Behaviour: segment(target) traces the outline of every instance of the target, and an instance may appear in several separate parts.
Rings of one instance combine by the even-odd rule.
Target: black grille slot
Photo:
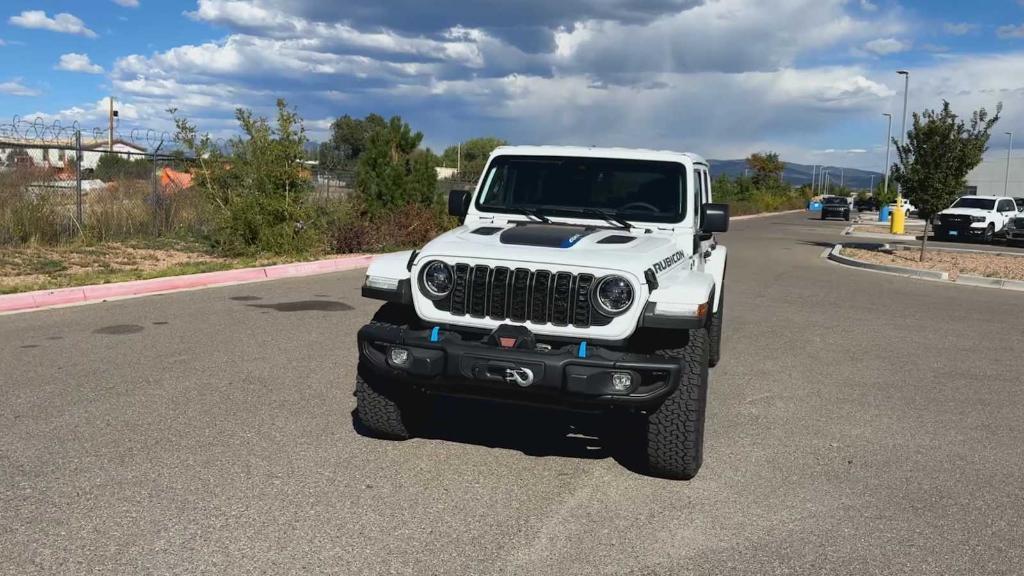
[[[949,226],[969,226],[972,221],[971,217],[966,215],[950,214],[943,214],[939,217],[941,224]]]
[[[533,283],[531,295],[531,309],[530,321],[536,324],[542,324],[547,323],[549,309],[548,305],[551,282],[551,274],[549,271],[541,270],[534,273],[533,278]]]
[[[512,320],[518,322],[525,322],[527,318],[528,290],[531,274],[529,270],[523,269],[516,269],[513,275],[511,294],[511,303],[509,317]]]
[[[473,316],[478,316],[482,317],[486,315],[487,293],[490,269],[486,266],[475,266],[472,268],[469,310],[469,314]]]
[[[452,292],[450,309],[452,314],[457,315],[464,315],[466,312],[466,301],[468,289],[468,279],[470,267],[465,264],[457,264],[455,267],[455,278]]]
[[[573,324],[576,326],[585,327],[591,324],[590,316],[591,308],[590,292],[594,279],[593,275],[586,274],[582,274],[577,277],[574,294],[575,294],[573,306]]]
[[[558,273],[555,275],[551,303],[551,310],[550,319],[551,323],[558,325],[568,325],[570,320],[570,302],[572,299],[572,275],[568,273]]]
[[[505,319],[508,315],[507,302],[508,304],[508,287],[511,274],[509,268],[499,267],[494,269],[491,285],[491,296],[490,301],[489,316],[495,319]]]

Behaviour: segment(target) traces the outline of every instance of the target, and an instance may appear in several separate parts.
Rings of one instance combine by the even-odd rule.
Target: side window
[[[1000,203],[1000,212],[1011,212],[1015,211],[1015,203],[1011,200],[1002,200]]]
[[[693,172],[694,187],[693,202],[694,224],[698,229],[701,224],[700,220],[700,208],[706,193],[705,191],[704,180],[702,175],[702,171],[695,169]]]
[[[712,197],[709,174],[707,170],[702,170],[703,177],[704,183],[704,189],[703,200],[706,204],[712,201]]]

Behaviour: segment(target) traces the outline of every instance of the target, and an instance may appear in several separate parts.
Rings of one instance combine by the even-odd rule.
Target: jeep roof
[[[694,163],[709,164],[704,158],[696,154],[664,150],[638,149],[615,147],[550,146],[552,145],[536,146],[522,145],[518,146],[504,146],[496,148],[491,155],[552,156],[585,157],[602,158],[664,161],[678,161],[685,158]]]

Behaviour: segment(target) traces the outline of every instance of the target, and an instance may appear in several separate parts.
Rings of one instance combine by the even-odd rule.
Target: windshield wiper
[[[617,224],[621,226],[626,230],[631,230],[634,226],[619,215],[597,208],[585,208],[580,211],[585,214],[595,215],[609,222]]]
[[[540,208],[530,208],[518,206],[511,206],[508,208],[527,216],[531,216],[543,223],[550,224],[551,220],[543,214]]]

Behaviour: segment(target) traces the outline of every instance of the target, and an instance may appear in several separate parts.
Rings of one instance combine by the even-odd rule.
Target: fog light
[[[615,391],[623,392],[629,390],[632,386],[632,374],[617,372],[612,374],[612,386]]]
[[[409,351],[402,348],[391,348],[389,352],[389,359],[392,364],[403,366],[409,362]]]

